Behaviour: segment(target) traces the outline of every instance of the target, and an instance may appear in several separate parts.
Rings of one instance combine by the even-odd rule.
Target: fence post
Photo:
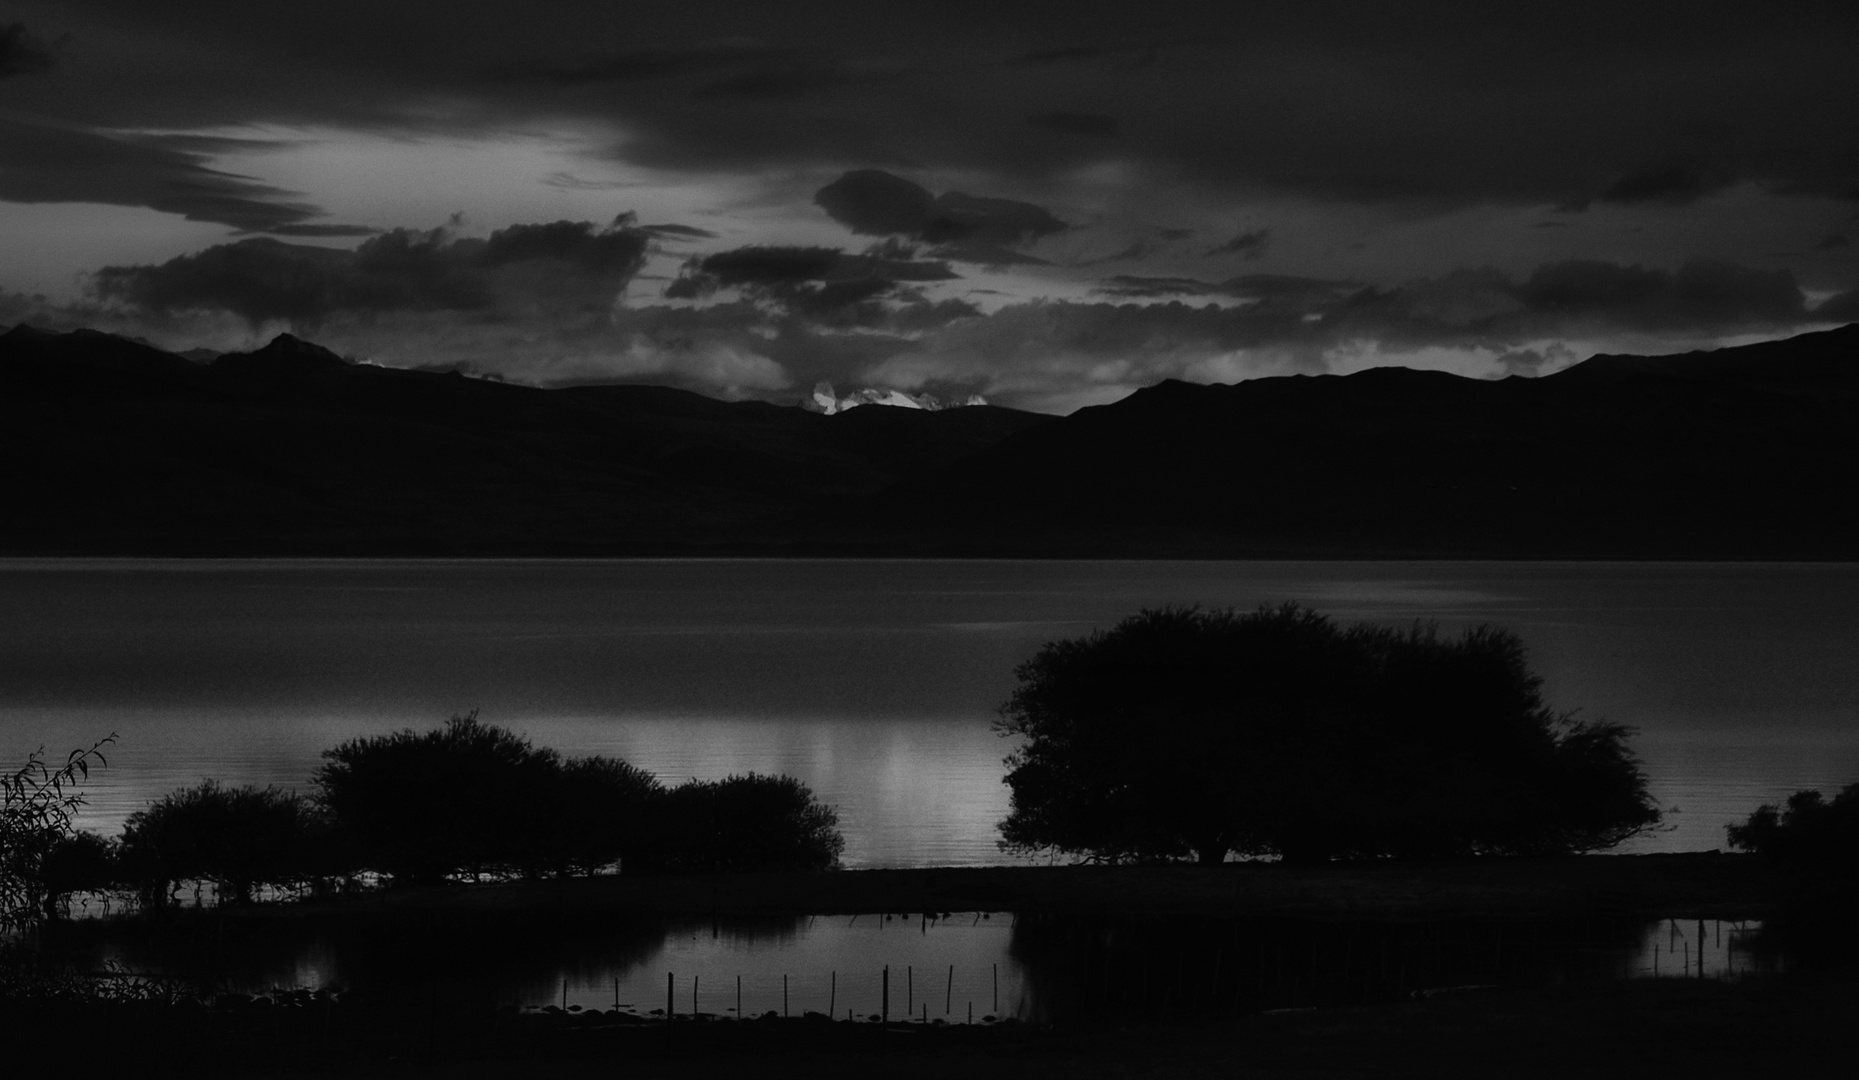
[[[881,974],[881,1022],[888,1023],[889,968],[885,965]]]

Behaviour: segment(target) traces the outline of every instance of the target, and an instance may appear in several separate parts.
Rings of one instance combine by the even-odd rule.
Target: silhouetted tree
[[[125,875],[136,881],[146,901],[163,904],[176,883],[200,879],[214,883],[220,903],[247,903],[259,885],[288,885],[313,876],[318,826],[310,803],[294,792],[253,786],[225,787],[210,779],[193,787],[175,790],[126,820],[120,856]]]
[[[1851,784],[1840,790],[1830,802],[1817,791],[1800,790],[1788,798],[1784,807],[1765,803],[1742,823],[1726,827],[1730,846],[1754,852],[1782,869],[1814,879],[1818,883],[1851,886],[1859,883],[1859,784]]]
[[[46,762],[42,750],[32,752],[20,768],[0,775],[0,942],[33,928],[50,910],[50,895],[44,861],[73,831],[73,814],[83,805],[84,797],[73,789],[88,776],[91,762],[108,765],[101,748],[115,740],[113,733],[86,750],[72,750],[62,765],[54,768]]]
[[[818,803],[810,789],[795,778],[751,773],[715,781],[690,781],[673,789],[660,801],[655,863],[666,869],[701,872],[726,871],[820,870],[837,868],[844,845],[835,810]]]
[[[1608,848],[1659,822],[1622,725],[1579,721],[1545,707],[1516,635],[1487,626],[1447,639],[1429,624],[1398,631],[1366,624],[1344,629],[1315,612],[1289,604],[1244,614],[1188,608],[1145,610],[1103,633],[1048,644],[1015,671],[1020,684],[1002,708],[997,730],[1027,740],[1006,759],[1013,811],[1002,824],[1002,848],[1026,853],[1048,850],[1104,860],[1274,854],[1295,862],[1347,857],[1568,853]]]
[[[538,839],[565,819],[559,755],[505,729],[480,722],[475,713],[453,717],[444,727],[426,732],[403,730],[389,735],[351,740],[323,753],[326,762],[314,777],[320,803],[330,812],[343,851],[360,866],[389,874],[400,882],[431,883],[454,873],[540,873],[549,855]]]
[[[656,842],[654,821],[660,812],[666,792],[652,774],[615,757],[595,756],[566,760],[560,773],[562,819],[545,842],[552,852],[552,870],[592,874],[617,863],[624,867],[641,859],[649,860],[648,849]]]
[[[46,855],[43,865],[45,885],[45,912],[48,918],[58,918],[65,913],[70,898],[75,893],[108,891],[121,883],[118,842],[91,831],[76,831],[60,838]]]

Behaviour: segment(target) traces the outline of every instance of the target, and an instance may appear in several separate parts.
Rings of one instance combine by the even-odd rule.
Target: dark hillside
[[[1168,382],[1005,440],[985,453],[950,466],[868,511],[927,550],[1038,554],[1139,554],[1215,557],[1348,556],[1852,558],[1859,554],[1859,530],[1844,491],[1859,468],[1859,325],[1781,342],[1674,357],[1599,357],[1548,378],[1478,381],[1439,373],[1383,368],[1346,376],[1292,376],[1215,387]]]
[[[781,541],[810,508],[872,492],[1049,418],[994,408],[931,414],[872,409],[892,415],[831,417],[755,402],[729,403],[662,387],[618,386],[544,390],[441,374],[356,365],[288,335],[255,352],[227,354],[201,364],[102,333],[49,335],[21,326],[0,337],[0,451],[12,465],[3,487],[10,510],[0,549],[15,554],[577,554],[726,550]]]
[[[53,336],[22,326],[0,337],[0,454],[5,454],[0,552],[9,554],[452,555],[810,554],[1191,557],[1859,558],[1859,534],[1846,490],[1859,470],[1859,325],[1783,341],[1672,357],[1600,356],[1547,378],[1489,381],[1394,368],[1208,386],[1168,382],[1062,419],[985,406],[930,412],[869,405],[830,417],[758,402],[722,402],[672,388],[610,385],[549,390],[353,363],[287,335],[256,351],[192,360],[94,331]]]

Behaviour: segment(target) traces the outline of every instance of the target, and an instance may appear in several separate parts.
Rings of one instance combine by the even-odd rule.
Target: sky
[[[637,2],[17,0],[0,9],[0,326],[95,327],[175,348],[246,349],[286,330],[378,365],[455,370],[536,385],[651,381],[721,397],[797,401],[818,382],[962,396],[1055,413],[1110,402],[1169,377],[1204,383],[1401,364],[1485,377],[1550,373],[1597,352],[1671,352],[1773,338],[1859,319],[1859,17],[1840,3],[1287,3]]]

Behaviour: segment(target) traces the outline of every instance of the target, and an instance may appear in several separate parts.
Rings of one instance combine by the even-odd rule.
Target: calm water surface
[[[1724,824],[1801,787],[1831,789],[1859,779],[1859,569],[1852,564],[1704,564],[866,561],[0,561],[0,751],[9,762],[42,744],[57,754],[114,730],[120,741],[89,786],[84,825],[108,832],[155,796],[200,779],[305,787],[322,750],[346,738],[436,723],[468,709],[569,754],[617,754],[672,781],[754,770],[795,774],[840,811],[850,866],[1002,863],[993,826],[1008,811],[1000,758],[1009,748],[987,725],[1013,685],[1012,669],[1046,641],[1104,627],[1142,607],[1170,603],[1242,607],[1295,599],[1345,621],[1436,619],[1449,630],[1490,621],[1522,635],[1554,705],[1638,726],[1637,747],[1675,826],[1625,851],[1721,848]]]
[[[619,929],[425,923],[309,936],[246,924],[189,939],[124,937],[66,953],[76,969],[166,973],[205,989],[263,994],[274,990],[335,988],[393,997],[411,1006],[489,1003],[619,1010],[645,1016],[670,1010],[719,1016],[817,1012],[863,1020],[883,1012],[888,969],[890,1017],[959,1023],[997,1017],[1046,1022],[1091,1022],[1221,1016],[1265,1009],[1364,1004],[1447,988],[1584,983],[1633,978],[1732,978],[1787,970],[1791,959],[1762,943],[1760,924],[1670,919],[1463,923],[1368,923],[1128,919],[965,912],[820,917],[761,921],[643,923]]]

